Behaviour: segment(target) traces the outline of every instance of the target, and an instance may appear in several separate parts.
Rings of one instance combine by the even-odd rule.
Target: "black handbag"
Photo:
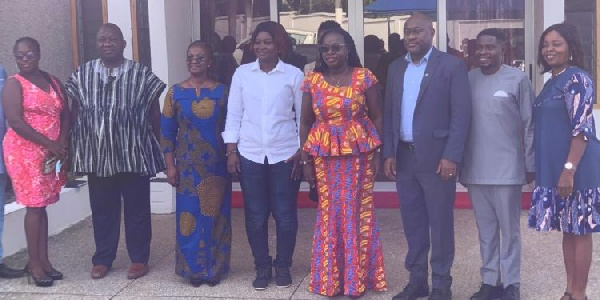
[[[311,186],[309,192],[309,199],[315,202],[319,202],[317,190],[316,186]]]

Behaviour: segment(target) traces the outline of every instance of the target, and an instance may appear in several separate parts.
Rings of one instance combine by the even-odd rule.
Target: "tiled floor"
[[[51,254],[55,267],[65,273],[65,279],[48,288],[39,288],[27,284],[27,279],[0,280],[0,299],[82,299],[86,300],[115,299],[317,299],[325,298],[308,293],[307,288],[314,209],[301,209],[299,230],[292,274],[294,283],[290,288],[280,289],[272,285],[265,291],[255,291],[249,286],[254,276],[252,261],[244,229],[244,218],[242,209],[234,209],[232,214],[233,224],[233,249],[230,274],[217,287],[202,286],[194,288],[174,274],[174,215],[154,215],[151,261],[151,271],[148,276],[135,280],[127,280],[125,276],[129,263],[123,240],[117,258],[109,275],[101,280],[93,280],[89,278],[90,259],[94,246],[90,219],[86,220],[50,239]],[[525,228],[525,211],[522,220],[523,244],[523,256],[521,294],[523,299],[558,299],[564,290],[564,275],[560,242],[561,233],[541,233]],[[453,288],[454,299],[467,299],[479,287],[479,245],[472,210],[455,210],[456,257],[453,269],[454,284]],[[380,293],[368,292],[362,299],[389,299],[403,288],[407,280],[407,273],[402,264],[407,249],[398,209],[380,209],[376,213],[382,228],[384,252],[389,291]],[[589,299],[600,299],[600,246],[594,250],[594,264],[590,273],[588,292]],[[13,266],[23,266],[26,260],[26,254],[22,252],[6,259],[6,263]],[[600,235],[594,237],[596,244],[600,241]],[[270,236],[275,237],[273,229]],[[273,240],[270,248],[274,249]]]

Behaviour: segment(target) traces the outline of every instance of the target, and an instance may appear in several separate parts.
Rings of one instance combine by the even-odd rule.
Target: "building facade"
[[[316,31],[322,21],[335,20],[353,36],[361,59],[368,68],[381,52],[389,50],[388,35],[397,33],[402,36],[403,25],[411,12],[419,11],[432,16],[436,30],[435,45],[440,49],[461,56],[470,67],[476,66],[469,59],[473,57],[473,42],[478,32],[486,28],[502,28],[509,38],[510,48],[505,57],[505,63],[519,68],[529,76],[538,92],[546,79],[537,65],[537,45],[541,32],[549,26],[566,20],[578,26],[584,44],[587,68],[596,79],[597,87],[600,76],[600,49],[596,43],[600,38],[598,22],[600,18],[596,0],[422,0],[418,1],[398,0],[43,0],[3,0],[0,9],[0,61],[10,73],[16,72],[12,50],[13,41],[22,36],[32,36],[40,41],[42,48],[42,68],[64,80],[81,63],[97,57],[95,46],[95,34],[101,24],[111,22],[120,26],[127,42],[124,56],[148,65],[168,86],[186,79],[185,50],[191,41],[200,39],[210,41],[216,49],[225,36],[233,36],[239,48],[243,48],[257,24],[268,19],[281,23],[288,31],[295,44],[295,51],[306,57],[307,64],[316,59]],[[376,190],[393,191],[395,186],[379,181]],[[240,62],[243,50],[237,49],[234,55]],[[600,105],[596,112],[600,118]]]

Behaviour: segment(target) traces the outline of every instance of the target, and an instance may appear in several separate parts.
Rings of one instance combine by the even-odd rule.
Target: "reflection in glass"
[[[585,65],[586,69],[596,78],[596,55],[596,41],[597,21],[595,17],[597,6],[595,0],[565,0],[565,21],[572,24],[577,27],[582,43],[583,51],[584,49]]]
[[[477,62],[474,56],[476,39],[477,34],[484,29],[489,28],[497,28],[503,30],[507,37],[508,41],[508,47],[504,57],[504,63],[525,71],[525,43],[524,36],[525,0],[448,0],[447,3],[447,21],[448,43],[447,52],[463,59],[470,69],[477,67]]]
[[[384,89],[386,84],[389,65],[396,59],[404,56],[407,52],[404,46],[404,24],[411,14],[418,12],[428,15],[433,21],[433,28],[437,29],[437,0],[402,1],[398,0],[375,0],[373,1],[364,1],[364,62],[364,66],[370,70],[377,78]],[[386,181],[393,181],[386,177],[380,172],[375,180],[379,182]],[[436,45],[436,39],[434,38],[433,44]]]
[[[288,33],[292,41],[293,47],[293,52],[298,58],[298,60],[302,60],[304,65],[303,70],[308,71],[313,69],[318,56],[318,38],[317,34],[319,26],[322,22],[330,20],[335,21],[340,24],[346,30],[348,29],[347,6],[348,0],[281,0],[279,14],[279,21],[284,27]]]
[[[394,60],[405,55],[406,51],[403,44],[404,31],[404,24],[411,14],[418,12],[428,15],[433,21],[434,28],[436,28],[437,4],[437,0],[407,1],[383,0],[377,0],[373,1],[366,1],[364,5],[365,18],[364,21],[364,66],[373,72],[382,84],[385,85],[386,81],[388,67]],[[437,42],[434,38],[434,46]]]
[[[259,23],[270,20],[270,0],[200,0],[200,32],[201,40],[207,41],[212,45],[215,55],[213,63],[213,69],[215,77],[221,82],[227,85],[230,85],[233,73],[239,64],[249,62],[255,59],[254,54],[252,53],[249,41],[253,31]]]

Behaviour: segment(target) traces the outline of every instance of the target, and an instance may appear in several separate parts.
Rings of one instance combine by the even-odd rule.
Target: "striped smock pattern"
[[[88,62],[78,68],[68,80],[65,86],[68,95],[79,108],[78,116],[73,125],[71,143],[72,171],[77,174],[94,174],[101,177],[108,177],[120,173],[137,173],[144,176],[152,176],[164,170],[165,166],[159,143],[153,132],[149,113],[151,105],[167,86],[144,65],[126,59],[120,67],[110,69],[104,66],[99,58]]]

